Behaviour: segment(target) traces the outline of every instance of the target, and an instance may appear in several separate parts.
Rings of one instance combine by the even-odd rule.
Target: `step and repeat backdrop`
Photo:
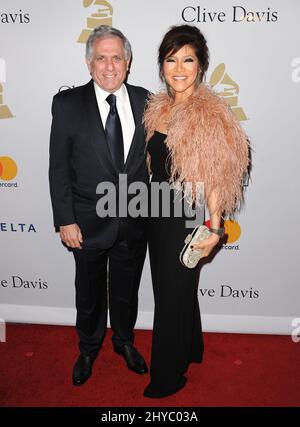
[[[90,78],[84,59],[86,40],[92,29],[102,24],[112,25],[122,30],[132,43],[133,60],[128,82],[156,92],[161,88],[156,61],[159,43],[169,26],[185,23],[197,25],[207,37],[210,53],[210,66],[205,79],[228,103],[246,131],[251,142],[253,164],[250,178],[246,180],[246,205],[235,220],[225,222],[228,239],[212,261],[203,265],[200,276],[199,295],[204,331],[289,334],[300,325],[300,288],[299,247],[300,117],[300,28],[299,24],[300,4],[297,0],[238,0],[151,0],[51,0],[0,0],[0,297],[0,317],[3,321],[60,324],[75,324],[74,262],[72,255],[62,246],[53,226],[48,183],[48,154],[52,96],[59,91],[85,84]],[[153,300],[148,257],[145,262],[140,291],[138,328],[152,328]]]

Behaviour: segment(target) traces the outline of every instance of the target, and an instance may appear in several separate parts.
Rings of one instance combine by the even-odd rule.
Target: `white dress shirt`
[[[123,135],[124,151],[124,163],[126,160],[130,147],[135,130],[135,124],[130,102],[128,93],[125,85],[123,84],[114,94],[116,97],[116,104],[121,123],[122,131]],[[94,86],[99,110],[103,125],[105,130],[106,121],[109,113],[110,107],[106,99],[111,93],[105,91],[101,88],[94,82]]]

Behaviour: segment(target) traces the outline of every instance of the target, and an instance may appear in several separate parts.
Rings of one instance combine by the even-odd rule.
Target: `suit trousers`
[[[138,303],[138,290],[146,252],[146,238],[144,237],[137,241],[132,242],[125,237],[124,219],[120,219],[118,236],[113,246],[108,249],[97,249],[84,247],[73,251],[76,267],[75,287],[76,291],[76,307],[77,311],[76,328],[79,339],[79,349],[82,354],[97,354],[101,347],[105,336],[107,325],[107,314],[109,306],[110,323],[113,333],[112,340],[115,348],[119,348],[125,344],[133,343],[134,337],[133,330],[136,322]]]

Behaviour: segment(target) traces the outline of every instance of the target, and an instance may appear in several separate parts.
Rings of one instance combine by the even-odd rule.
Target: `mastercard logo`
[[[237,222],[230,220],[225,220],[224,222],[225,234],[228,234],[227,243],[232,243],[238,240],[241,234],[241,230],[240,226]]]
[[[15,178],[16,175],[18,170],[16,162],[11,158],[6,156],[0,156],[0,179],[1,179],[5,181],[9,181]]]
[[[241,228],[239,224],[235,221],[231,220],[225,220],[224,223],[225,233],[227,236],[227,240],[226,242],[227,244],[232,243],[238,240],[241,234]],[[210,221],[209,220],[204,222],[207,227],[210,227]]]

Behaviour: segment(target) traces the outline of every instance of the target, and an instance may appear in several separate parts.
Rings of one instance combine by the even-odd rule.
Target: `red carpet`
[[[77,356],[77,337],[73,327],[11,324],[7,326],[7,343],[0,343],[0,407],[53,406],[57,407],[72,406],[107,406],[111,407],[146,406],[171,406],[175,407],[194,406],[300,406],[300,343],[293,343],[290,336],[251,335],[204,333],[205,355],[202,365],[192,364],[188,372],[188,382],[185,388],[175,395],[162,399],[148,399],[143,397],[142,393],[149,380],[149,375],[139,376],[129,371],[125,366],[123,359],[112,351],[110,329],[106,337],[103,348],[94,365],[93,374],[89,381],[81,387],[74,387],[71,383],[71,371]],[[151,331],[137,330],[135,344],[149,363],[151,340]]]

